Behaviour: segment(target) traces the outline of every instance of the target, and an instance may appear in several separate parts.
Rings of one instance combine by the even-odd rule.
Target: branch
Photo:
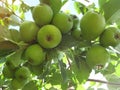
[[[120,83],[109,82],[101,80],[92,79],[88,79],[87,81],[96,82],[107,84],[113,85],[117,85],[120,86]]]
[[[12,13],[23,21],[25,20],[23,19],[19,16],[8,6],[7,7],[7,3],[3,1],[0,1],[1,2],[6,5],[6,6]]]

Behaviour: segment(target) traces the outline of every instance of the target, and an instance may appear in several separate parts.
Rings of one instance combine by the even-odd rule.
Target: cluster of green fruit
[[[49,50],[54,48],[58,46],[62,40],[62,35],[70,32],[70,31],[73,27],[73,18],[69,15],[63,12],[60,12],[54,15],[53,16],[53,11],[49,5],[45,4],[42,3],[34,7],[32,11],[32,14],[34,21],[25,21],[22,23],[21,23],[19,31],[15,30],[10,30],[10,31],[12,38],[13,41],[18,42],[22,41],[27,44],[26,45],[22,53],[21,47],[19,48],[21,49],[7,56],[7,60],[3,69],[3,74],[5,78],[13,79],[11,81],[10,87],[15,90],[18,89],[24,88],[25,85],[31,81],[32,74],[36,75],[40,75],[42,73],[43,67],[43,63],[46,59],[46,50]],[[25,60],[22,60],[23,59]]]
[[[101,65],[103,66],[107,63],[105,62],[109,62],[110,58],[110,54],[109,51],[105,50],[110,46],[114,47],[117,46],[120,42],[120,32],[118,28],[114,26],[110,26],[110,24],[107,28],[106,22],[104,16],[98,13],[99,12],[92,11],[88,11],[82,18],[80,23],[81,33],[83,39],[89,42],[89,41],[92,42],[93,40],[93,44],[92,45],[88,50],[86,54],[86,61],[90,67],[95,67],[93,66]],[[97,44],[96,42],[97,40]]]
[[[14,30],[10,30],[11,35],[13,36],[12,39],[17,42],[21,41],[21,40],[27,43],[27,48],[26,46],[22,53],[20,53],[19,49],[17,52],[10,54],[12,55],[7,56],[7,60],[3,69],[3,75],[7,78],[8,78],[12,79],[10,84],[11,88],[15,89],[25,88],[22,86],[26,86],[29,82],[32,76],[31,72],[37,75],[41,74],[43,69],[43,63],[46,59],[47,50],[50,50],[59,46],[61,42],[64,38],[63,39],[63,34],[64,36],[68,34],[70,35],[76,40],[80,42],[83,41],[91,42],[91,43],[98,39],[99,43],[92,44],[92,46],[89,46],[89,48],[86,54],[86,61],[88,65],[92,68],[97,65],[105,65],[105,63],[109,61],[110,57],[109,53],[106,49],[107,47],[112,46],[114,47],[119,44],[120,40],[120,33],[117,27],[106,27],[104,16],[103,16],[97,12],[93,11],[89,11],[79,20],[76,16],[64,13],[65,12],[58,12],[57,14],[53,14],[53,11],[49,5],[45,4],[42,3],[34,7],[32,11],[32,14],[34,21],[24,21],[20,26],[20,30],[18,31]],[[20,57],[19,59],[17,58]]]

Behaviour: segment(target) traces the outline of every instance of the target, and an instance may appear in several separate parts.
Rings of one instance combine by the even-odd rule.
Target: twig
[[[6,6],[12,13],[23,21],[25,20],[23,19],[14,12],[10,7],[6,5],[7,3],[3,1],[0,0],[0,2],[4,3]]]
[[[92,79],[88,79],[87,81],[96,82],[107,84],[113,85],[117,85],[120,86],[120,83],[109,82],[101,80]]]

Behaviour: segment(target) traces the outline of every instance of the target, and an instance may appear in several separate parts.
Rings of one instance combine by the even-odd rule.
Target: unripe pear
[[[34,22],[30,21],[24,21],[20,26],[20,33],[21,37],[24,42],[29,42],[27,43],[31,42],[30,43],[34,41],[35,40],[36,40],[37,33],[39,29],[39,28]]]
[[[67,33],[72,29],[73,25],[73,20],[71,16],[66,14],[66,13],[61,12],[59,13],[58,13],[53,17],[52,24],[59,28],[60,30],[63,34],[66,33]]]
[[[72,37],[77,40],[81,40],[81,32],[80,28],[76,28],[76,29],[73,28],[71,32]]]
[[[25,56],[28,61],[31,65],[38,65],[42,63],[45,59],[45,53],[41,46],[37,44],[32,44],[34,45],[30,45],[25,51]]]
[[[15,74],[15,78],[19,81],[26,81],[30,78],[31,74],[31,73],[28,67],[23,66],[21,67],[20,67],[16,70]]]
[[[32,11],[32,14],[33,18],[37,25],[42,26],[50,23],[52,19],[53,15],[53,11],[52,11],[51,7],[46,4],[42,4],[35,6]]]
[[[94,40],[95,39],[104,31],[105,25],[106,25],[104,16],[103,16],[97,12],[93,11],[89,11],[85,13],[80,22],[80,26],[83,38],[88,41]]]
[[[56,48],[54,47],[58,46],[62,39],[62,35],[60,31],[56,26],[52,25],[43,25],[45,26],[41,27],[39,31],[37,36],[37,40],[40,45],[45,48]]]
[[[120,32],[118,28],[114,27],[110,27],[106,28],[104,32],[101,34],[100,39],[100,44],[105,47],[111,46],[115,47],[116,46],[120,43]]]
[[[26,83],[21,81],[18,81],[18,80],[14,78],[11,82],[10,87],[11,89],[9,90],[19,90],[20,89],[21,90]]]
[[[100,65],[104,66],[106,63],[107,62],[110,60],[110,55],[107,50],[103,47],[99,45],[94,45],[96,46],[92,46],[87,52],[86,57],[86,61],[89,66],[92,67],[99,65]]]

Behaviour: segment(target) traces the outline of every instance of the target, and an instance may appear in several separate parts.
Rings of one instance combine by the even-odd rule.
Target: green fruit
[[[80,28],[75,28],[77,29],[72,29],[71,34],[74,39],[79,40],[81,39],[81,32]]]
[[[59,28],[62,33],[67,33],[72,29],[73,25],[73,20],[70,15],[64,14],[66,13],[60,12],[62,13],[58,13],[53,17],[52,24]]]
[[[25,81],[25,82],[30,78],[31,74],[30,69],[29,71],[28,67],[22,66],[23,67],[20,67],[16,70],[15,74],[15,78],[19,81]]]
[[[86,57],[86,61],[90,67],[93,67],[97,65],[102,65],[103,67],[110,58],[110,55],[109,54],[105,48],[99,45],[94,45],[96,46],[92,46],[87,52]]]
[[[100,44],[105,47],[111,46],[115,47],[116,46],[120,43],[120,31],[115,27],[109,27],[107,28],[106,28],[104,32],[101,34],[100,39]]]
[[[14,70],[10,69],[7,65],[5,65],[2,72],[5,78],[13,78],[14,76]]]
[[[13,41],[20,42],[21,40],[21,36],[19,31],[15,29],[10,29],[10,31],[11,37]]]
[[[28,62],[32,65],[38,65],[42,63],[45,59],[45,53],[43,49],[42,49],[40,45],[36,44],[32,44],[34,45],[31,45],[26,49],[25,54],[26,59],[28,59]]]
[[[22,89],[23,90],[38,90],[38,87],[35,81],[31,81],[25,85]]]
[[[34,7],[32,11],[32,14],[33,18],[37,25],[42,26],[50,23],[52,19],[53,15],[53,11],[52,11],[51,7],[46,4],[41,4],[39,5]]]
[[[20,89],[21,90],[25,84],[24,82],[21,82],[16,79],[13,79],[11,82],[10,87],[11,89],[9,90],[19,90]]]
[[[36,36],[39,29],[39,28],[34,22],[30,21],[24,21],[20,26],[20,33],[21,37],[24,42],[31,42],[35,40],[36,40]]]
[[[46,25],[44,26],[40,29],[38,33],[37,40],[40,45],[45,48],[53,48],[57,46],[61,41],[62,37],[60,30],[55,26],[53,25]]]
[[[86,40],[90,41],[96,39],[104,30],[105,25],[105,21],[104,17],[100,14],[94,11],[89,11],[85,14],[84,15],[81,20],[80,23],[81,30],[83,38]]]

